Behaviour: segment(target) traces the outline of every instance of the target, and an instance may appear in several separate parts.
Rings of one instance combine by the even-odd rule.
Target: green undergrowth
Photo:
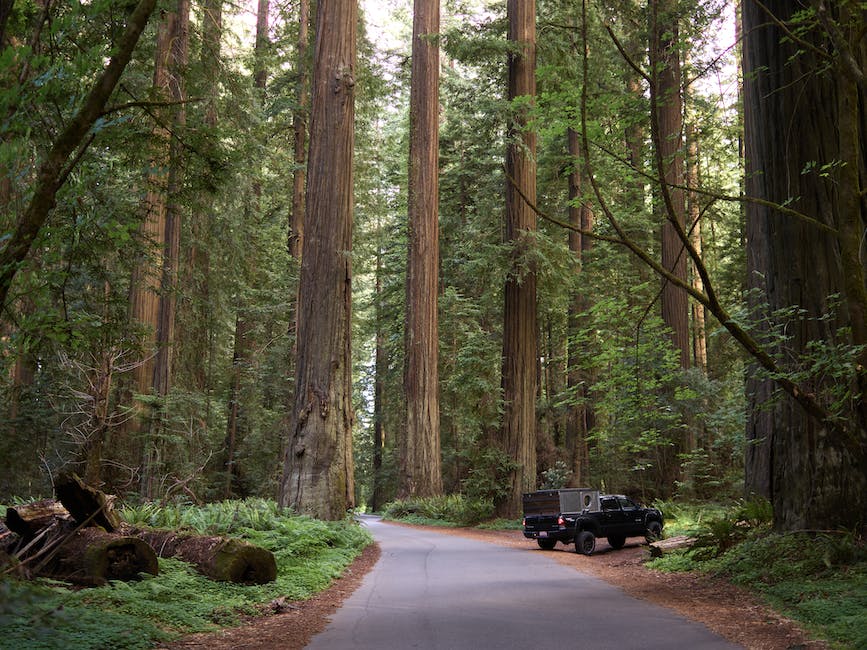
[[[369,534],[353,522],[326,522],[280,512],[272,501],[256,500],[221,502],[200,507],[176,506],[162,508],[149,504],[121,512],[131,524],[188,529],[198,533],[239,537],[273,551],[279,572],[274,583],[250,586],[216,582],[197,574],[189,564],[173,559],[160,559],[160,574],[129,583],[116,582],[104,587],[76,590],[49,581],[21,582],[9,579],[0,580],[0,649],[72,648],[148,648],[179,635],[238,624],[242,616],[256,614],[264,604],[281,597],[290,600],[305,600],[328,586],[371,540]]]
[[[666,527],[667,536],[687,534],[697,538],[693,549],[674,551],[648,563],[652,568],[665,571],[697,571],[724,578],[759,595],[776,610],[797,621],[813,634],[830,642],[835,649],[867,648],[867,547],[864,540],[849,533],[836,531],[779,533],[771,531],[769,506],[760,502],[746,502],[722,512],[716,511],[697,516],[695,509],[685,508],[681,518],[672,517],[672,528]]]
[[[467,498],[460,494],[429,497],[413,497],[392,502],[386,505],[383,511],[383,518],[410,523],[438,526],[448,526],[461,527],[476,526],[482,522],[491,520],[494,512],[493,504],[489,501]]]

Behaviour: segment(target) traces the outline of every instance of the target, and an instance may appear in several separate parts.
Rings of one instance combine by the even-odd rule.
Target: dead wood
[[[159,557],[173,557],[190,563],[201,573],[215,580],[246,584],[264,584],[272,581],[277,577],[276,561],[272,553],[266,549],[235,538],[216,536],[206,536],[167,530],[124,527],[123,533],[141,538],[152,546]]]

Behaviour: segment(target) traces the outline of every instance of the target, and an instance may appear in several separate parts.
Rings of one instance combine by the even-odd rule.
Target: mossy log
[[[101,585],[110,580],[130,581],[140,578],[142,573],[154,575],[158,574],[158,560],[153,548],[140,538],[107,532],[96,527],[88,527],[72,533],[53,551],[51,562],[40,572],[52,577],[84,585]]]
[[[275,580],[277,572],[276,563],[273,553],[259,546],[233,538],[216,536],[205,536],[168,530],[131,528],[123,527],[124,534],[134,535],[145,541],[153,547],[159,557],[173,557],[192,564],[201,573],[214,580],[245,584],[264,584]]]
[[[693,546],[696,540],[692,537],[682,535],[654,542],[648,545],[651,557],[657,558],[663,556],[665,552],[681,548],[687,548]]]
[[[117,530],[121,523],[120,515],[112,509],[116,497],[104,493],[97,489],[87,485],[75,474],[65,474],[56,478],[54,488],[56,497],[65,507],[79,525],[94,526],[99,526],[109,532]]]
[[[47,499],[36,502],[7,507],[5,522],[8,529],[17,534],[26,541],[33,539],[38,533],[52,525],[56,520],[67,521],[71,520],[70,514],[62,504],[52,499]]]

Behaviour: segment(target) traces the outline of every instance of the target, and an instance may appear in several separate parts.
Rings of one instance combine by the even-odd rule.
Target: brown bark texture
[[[693,361],[696,368],[707,374],[707,343],[705,307],[694,300],[691,304],[692,322],[692,339]],[[691,191],[687,195],[688,203],[688,211],[689,235],[692,247],[700,257],[703,249],[701,215],[701,207],[697,192]],[[694,126],[691,122],[686,128],[687,142],[687,185],[691,190],[697,188],[700,180],[699,167],[699,142]],[[704,293],[704,284],[693,262],[692,266],[691,281],[693,287],[697,292]]]
[[[661,238],[662,266],[682,280],[687,280],[687,254],[679,233],[685,232],[685,206],[683,162],[683,135],[681,73],[676,5],[669,0],[650,0],[651,38],[650,46],[652,126],[657,158],[657,172],[662,181],[660,189],[660,211],[663,217]],[[673,346],[679,352],[681,368],[690,367],[690,340],[687,293],[663,279],[661,299],[663,321],[671,329]]]
[[[582,366],[581,359],[582,351],[574,340],[569,339],[567,361],[567,387],[570,395],[581,402],[569,408],[566,422],[565,445],[569,455],[572,474],[572,485],[578,487],[589,483],[589,452],[587,436],[593,425],[594,417],[592,406],[588,398],[592,377]],[[593,212],[588,204],[582,200],[584,182],[581,162],[582,156],[579,133],[569,128],[567,135],[567,144],[570,157],[573,161],[573,169],[569,177],[569,223],[581,231],[569,230],[569,248],[577,261],[577,272],[581,273],[585,254],[592,248],[592,238],[583,233],[591,233],[594,225]],[[569,336],[574,337],[581,325],[584,313],[590,304],[589,297],[582,291],[576,291],[571,300],[567,317]]]
[[[110,533],[120,526],[121,521],[120,516],[112,509],[115,499],[114,495],[108,495],[82,481],[76,474],[58,475],[54,486],[56,497],[70,513],[78,525],[100,526]]]
[[[7,507],[5,518],[5,523],[9,530],[21,537],[25,542],[31,540],[40,532],[52,524],[57,520],[72,521],[71,515],[61,503],[54,499],[46,499],[35,502]]]
[[[305,215],[305,200],[306,178],[305,168],[307,141],[307,127],[309,107],[308,69],[308,53],[310,0],[299,0],[299,9],[297,51],[296,55],[298,71],[296,89],[297,106],[293,115],[293,153],[294,159],[292,211],[289,238],[289,253],[299,262],[303,251]]]
[[[409,239],[406,287],[407,304],[405,389],[407,414],[405,456],[402,460],[401,493],[405,496],[430,496],[442,493],[438,365],[438,317],[437,304],[439,276],[438,209],[438,176],[439,48],[438,44],[440,13],[439,0],[416,0],[414,6],[410,121],[408,227]]]
[[[107,532],[99,528],[89,527],[74,532],[53,551],[52,559],[40,573],[81,585],[92,586],[102,585],[112,580],[128,581],[138,579],[142,573],[157,575],[159,571],[157,557],[153,549],[144,541],[135,537],[121,535]]]
[[[298,334],[295,402],[289,428],[280,499],[281,505],[324,519],[342,519],[354,503],[352,440],[351,312],[354,116],[357,5],[355,0],[323,0],[318,3],[307,190],[308,225],[303,248],[298,307]]]
[[[97,77],[83,104],[58,137],[40,165],[34,183],[32,197],[17,223],[11,236],[0,249],[0,312],[4,308],[9,290],[15,275],[27,256],[33,243],[55,204],[57,192],[64,183],[70,170],[68,166],[70,157],[82,144],[91,128],[99,117],[131,58],[136,45],[156,4],[156,0],[140,0],[129,17],[125,31],[118,41],[107,66]]]
[[[505,285],[502,382],[504,405],[504,418],[502,436],[503,450],[517,466],[510,474],[510,496],[497,507],[501,515],[517,515],[522,509],[522,492],[532,491],[536,483],[536,421],[535,406],[537,382],[537,350],[536,276],[534,265],[527,259],[536,228],[536,214],[521,195],[536,204],[536,134],[528,125],[528,116],[525,109],[520,111],[510,129],[510,142],[506,158],[506,212],[505,239],[513,248],[513,262]],[[524,97],[534,98],[536,92],[535,73],[536,49],[535,0],[509,0],[507,7],[509,26],[509,39],[519,46],[519,51],[509,56],[509,100]]]
[[[125,535],[141,539],[154,549],[158,557],[173,557],[192,564],[199,572],[213,580],[244,584],[264,584],[276,580],[277,570],[276,561],[273,553],[259,546],[230,537],[197,535],[169,530],[147,529],[124,527],[123,531]]]
[[[867,58],[861,36],[865,26],[864,16],[855,3],[814,3],[817,18],[793,39],[789,29],[797,6],[784,0],[743,2],[744,111],[747,195],[790,207],[805,216],[801,218],[749,201],[746,208],[748,281],[756,333],[775,348],[778,358],[809,360],[811,346],[864,345],[867,341],[865,314],[867,307],[867,258],[863,254],[863,237],[867,223],[864,188],[867,123],[863,74]],[[867,352],[860,353],[854,373],[819,373],[781,396],[770,379],[753,369],[748,380],[749,415],[746,469],[748,490],[771,498],[778,529],[862,527],[867,506],[867,407],[865,403]],[[850,394],[836,419],[808,414],[799,395],[803,392],[820,401],[834,382],[847,382]],[[777,323],[791,336],[784,342],[769,335],[765,319],[772,318],[776,309],[802,308],[806,317],[790,317]]]

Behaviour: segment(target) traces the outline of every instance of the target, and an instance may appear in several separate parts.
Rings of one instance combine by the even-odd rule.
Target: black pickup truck
[[[648,542],[660,538],[663,526],[663,515],[658,509],[642,507],[624,495],[600,495],[597,491],[585,488],[571,488],[559,490],[545,490],[523,494],[524,517],[523,530],[525,538],[536,539],[541,549],[552,550],[557,542],[575,545],[575,552],[591,555],[594,550],[597,537],[606,537],[612,549],[621,549],[628,537],[644,536]]]

